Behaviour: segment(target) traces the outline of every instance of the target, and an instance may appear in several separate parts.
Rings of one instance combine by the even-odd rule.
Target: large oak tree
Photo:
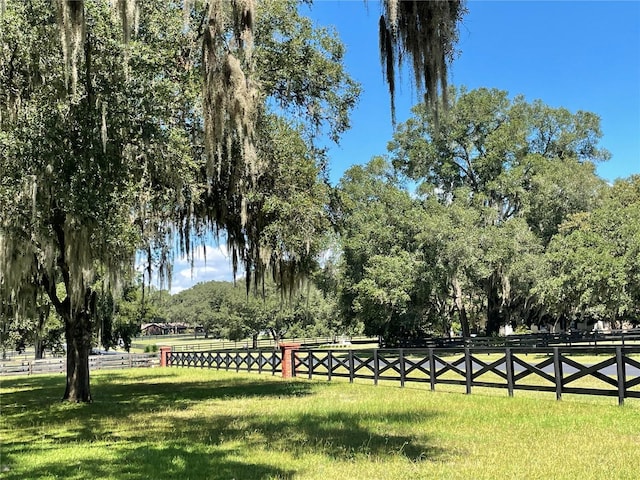
[[[133,269],[136,252],[145,251],[150,273],[153,266],[170,278],[171,256],[177,251],[190,254],[201,235],[226,231],[234,266],[243,263],[246,271],[260,276],[270,264],[282,280],[291,283],[319,249],[317,242],[323,227],[323,190],[318,178],[322,157],[311,143],[312,135],[325,125],[337,136],[348,126],[348,112],[357,99],[358,87],[342,69],[343,46],[326,30],[313,28],[310,21],[298,15],[296,2],[286,0],[221,2],[140,0],[101,1],[3,1],[1,24],[0,179],[0,284],[5,314],[28,316],[30,299],[43,290],[64,322],[67,347],[67,383],[64,398],[71,401],[90,401],[88,358],[95,321],[97,294],[93,286],[97,273],[113,288]],[[286,164],[296,165],[297,178],[280,175]],[[314,74],[301,78],[311,65]],[[268,226],[279,223],[278,233]]]

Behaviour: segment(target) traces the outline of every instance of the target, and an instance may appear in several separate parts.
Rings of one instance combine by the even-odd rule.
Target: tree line
[[[330,188],[325,213],[325,259],[310,262],[306,284],[292,290],[276,278],[247,293],[246,287],[229,282],[203,282],[172,296],[165,291],[151,290],[145,301],[140,285],[124,289],[121,300],[102,300],[98,337],[107,348],[120,339],[127,347],[142,323],[154,321],[180,322],[203,329],[207,336],[237,340],[268,333],[276,341],[287,335],[333,335],[359,333],[384,337],[386,342],[435,335],[496,334],[502,325],[526,331],[534,325],[565,330],[572,327],[591,328],[596,321],[604,320],[619,328],[640,322],[640,175],[609,184],[595,174],[595,162],[607,160],[609,154],[597,145],[601,135],[598,116],[585,112],[571,113],[562,108],[551,108],[538,101],[531,103],[498,90],[450,91],[451,103],[436,132],[423,104],[414,108],[414,118],[399,126],[385,157],[376,157],[366,165],[350,167],[337,186]]]
[[[497,334],[501,325],[525,328],[539,324],[565,329],[605,320],[618,327],[640,322],[640,175],[607,184],[595,174],[595,164],[610,157],[598,144],[601,134],[599,119],[594,113],[549,107],[540,101],[528,102],[522,97],[509,98],[508,92],[484,88],[475,90],[451,90],[448,112],[435,123],[432,111],[419,104],[408,121],[400,125],[389,144],[387,155],[350,169],[337,186],[337,223],[342,250],[339,260],[341,314],[363,325],[366,333],[392,338],[457,333],[467,336],[471,333]]]

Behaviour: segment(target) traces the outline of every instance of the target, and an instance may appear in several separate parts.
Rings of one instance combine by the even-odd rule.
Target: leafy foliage
[[[277,341],[286,335],[293,336],[338,333],[330,330],[331,319],[335,312],[330,302],[311,284],[288,295],[283,300],[283,293],[271,282],[265,282],[259,295],[247,294],[246,290],[230,282],[218,282],[212,281],[200,283],[188,289],[171,296],[167,301],[167,320],[174,322],[183,322],[195,327],[201,327],[207,337],[222,338],[238,340],[250,337],[256,338],[260,335],[267,332]]]
[[[610,189],[595,174],[594,162],[606,160],[610,154],[597,145],[601,134],[598,116],[587,112],[570,113],[566,109],[549,107],[538,101],[528,103],[521,97],[509,98],[507,92],[485,89],[452,91],[447,112],[436,123],[435,112],[424,105],[415,106],[414,117],[399,126],[389,147],[394,172],[384,160],[375,158],[365,167],[353,167],[344,176],[338,188],[337,216],[343,251],[341,302],[346,316],[365,325],[366,332],[391,338],[460,331],[465,335],[482,330],[493,335],[504,324],[553,323],[565,315],[565,320],[591,308],[615,318],[633,310],[630,293],[638,290],[631,259],[621,252],[634,251],[634,210],[623,209],[613,200],[626,191],[620,185]],[[604,218],[617,241],[597,232],[592,223],[604,224]],[[415,183],[415,195],[410,195],[402,175]]]
[[[627,180],[619,180],[611,187],[604,191],[601,205],[591,211],[575,214],[563,223],[558,234],[553,237],[545,256],[546,275],[541,280],[537,288],[543,302],[556,314],[573,315],[580,319],[618,319],[639,317],[640,272],[640,177],[634,176]]]
[[[167,2],[151,0],[104,1],[32,0],[5,2],[2,14],[2,44],[16,47],[0,51],[0,75],[7,90],[0,105],[1,184],[0,281],[9,308],[27,313],[30,298],[39,290],[45,292],[65,324],[69,372],[66,399],[90,401],[87,359],[100,296],[93,286],[99,273],[111,290],[131,278],[137,251],[146,253],[148,281],[156,267],[162,279],[170,280],[172,255],[177,251],[190,254],[204,234],[226,230],[235,269],[241,261],[250,278],[260,279],[271,265],[279,280],[292,286],[301,272],[312,268],[327,224],[323,208],[326,192],[321,182],[323,160],[307,133],[323,126],[332,130],[335,138],[348,124],[348,115],[359,90],[342,67],[341,45],[328,32],[313,28],[297,14],[295,1],[273,0],[256,11],[252,2]],[[274,107],[279,102],[302,109],[294,121],[286,119],[287,109]],[[312,76],[303,77],[298,69],[317,65]],[[254,46],[254,25],[262,25]],[[295,58],[309,58],[310,64],[297,64]],[[276,58],[281,69],[272,69],[270,62]],[[289,21],[275,21],[283,11]]]

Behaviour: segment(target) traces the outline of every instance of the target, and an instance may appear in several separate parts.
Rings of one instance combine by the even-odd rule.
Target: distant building
[[[142,324],[141,329],[141,335],[159,335],[178,334],[182,334],[187,332],[188,326],[187,324],[176,322],[171,323],[150,323]]]

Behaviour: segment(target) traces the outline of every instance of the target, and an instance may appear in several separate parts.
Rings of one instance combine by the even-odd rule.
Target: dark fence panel
[[[435,389],[437,384],[462,385],[469,394],[474,387],[504,388],[511,397],[515,390],[525,390],[555,392],[556,398],[561,399],[563,394],[575,394],[615,396],[621,405],[625,398],[640,398],[640,362],[629,355],[640,354],[640,347],[543,347],[534,349],[522,347],[504,348],[473,348],[382,349],[370,351],[350,351],[302,350],[293,352],[294,371],[297,376],[328,378],[341,377],[348,378],[352,382],[355,378],[372,380],[375,385],[380,381],[397,381],[402,386],[411,382],[429,383],[431,389]],[[581,363],[569,357],[578,355],[596,356],[597,360]]]
[[[220,350],[218,351],[188,352],[169,352],[167,358],[167,366],[210,368],[229,370],[265,373],[269,372],[273,375],[277,372],[281,372],[281,355],[279,351],[267,350]]]
[[[433,337],[387,340],[381,339],[380,344],[381,348],[464,348],[527,347],[572,346],[603,346],[607,345],[636,346],[640,345],[640,329],[632,329],[628,330],[596,331],[577,331],[558,333],[546,333],[514,334],[502,337]]]
[[[611,346],[607,347],[569,347],[445,348],[357,350],[309,349],[288,351],[292,356],[293,376],[328,379],[344,378],[352,382],[356,379],[372,380],[375,385],[382,381],[398,382],[402,387],[407,383],[428,383],[433,391],[440,384],[464,386],[467,393],[471,393],[474,387],[504,388],[511,397],[517,389],[555,393],[557,400],[564,394],[600,395],[617,397],[620,404],[627,398],[640,398],[640,361],[630,355],[640,355],[640,347]],[[167,366],[211,368],[275,374],[282,371],[281,352],[269,350],[219,350],[200,352],[169,352],[167,359]],[[580,356],[590,356],[584,363],[575,359]]]

